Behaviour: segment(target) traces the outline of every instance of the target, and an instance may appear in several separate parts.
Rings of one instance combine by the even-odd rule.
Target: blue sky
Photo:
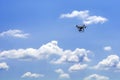
[[[120,12],[119,10],[119,6],[120,0],[91,0],[92,1],[85,0],[81,1],[77,0],[70,0],[72,1],[64,0],[57,0],[59,1],[54,0],[50,1],[51,0],[17,0],[19,1],[13,0],[0,0],[0,79],[5,80],[116,80],[120,79],[119,72],[120,74],[120,51],[119,46],[120,48],[119,41],[120,41],[119,34],[120,34],[119,29],[119,16]],[[80,25],[86,23],[87,27],[84,32],[80,32],[76,29],[75,25]]]

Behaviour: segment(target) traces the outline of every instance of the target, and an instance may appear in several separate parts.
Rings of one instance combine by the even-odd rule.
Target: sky
[[[0,0],[0,79],[3,80],[116,80],[120,79],[120,48],[120,43],[119,45],[120,37],[120,31],[119,13],[120,15],[119,5],[120,1],[118,0],[69,0],[71,1],[65,0],[25,0]],[[79,32],[75,25],[83,25],[84,23],[87,27],[84,32]]]

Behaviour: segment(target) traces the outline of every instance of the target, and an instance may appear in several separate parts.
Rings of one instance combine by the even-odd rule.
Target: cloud
[[[83,11],[79,11],[75,10],[73,11],[72,12],[72,13],[63,14],[59,17],[62,18],[78,18],[83,19],[89,16],[89,11],[87,10]]]
[[[23,31],[17,29],[13,29],[13,31],[11,28],[10,30],[6,31],[0,33],[0,37],[7,36],[19,38],[28,38],[29,34],[28,33],[24,33]]]
[[[69,70],[70,72],[75,71],[82,70],[87,68],[87,64],[80,65],[82,64],[79,63],[77,64],[75,64],[69,68]]]
[[[103,50],[107,51],[111,51],[112,50],[111,46],[107,46],[103,48],[105,49]]]
[[[55,72],[61,74],[63,74],[65,72],[61,69],[56,69]]]
[[[7,63],[3,62],[1,63],[0,64],[0,69],[4,70],[8,70],[9,69],[9,65],[8,67]]]
[[[58,42],[56,41],[52,41],[48,43],[41,46],[40,48],[36,49],[33,48],[21,49],[4,50],[5,51],[0,52],[0,59],[20,59],[24,60],[29,59],[39,59],[37,60],[42,59],[48,59],[48,58],[52,56],[50,55],[56,55],[59,57],[53,57],[56,59],[51,59],[51,63],[58,64],[60,64],[68,62],[87,62],[91,60],[88,58],[88,53],[90,53],[90,51],[85,49],[81,49],[77,48],[73,51],[69,50],[64,50],[58,46]]]
[[[59,78],[70,78],[70,76],[67,72],[66,74],[62,69],[56,69],[55,72],[59,74]]]
[[[91,52],[89,50],[76,48],[74,51],[69,50],[65,50],[64,52],[59,59],[51,61],[51,63],[56,64],[61,64],[66,62],[73,63],[84,62],[88,62],[91,60],[88,58],[88,54]]]
[[[90,16],[86,18],[83,22],[83,23],[87,25],[92,24],[103,23],[107,21],[107,19],[103,17],[99,16]]]
[[[42,74],[33,73],[29,72],[24,73],[21,77],[24,78],[35,78],[44,77],[44,75]]]
[[[107,18],[100,16],[95,16],[97,15],[92,16],[90,15],[89,10],[79,11],[75,10],[71,12],[72,13],[63,14],[59,17],[62,18],[77,18],[82,20],[84,22],[82,23],[88,25],[91,24],[103,23],[107,21]]]
[[[10,59],[43,59],[47,58],[51,55],[56,54],[57,55],[61,55],[63,51],[59,46],[58,48],[57,41],[52,41],[46,44],[41,46],[40,48],[36,49],[32,48],[22,49],[15,50],[17,49],[7,50],[5,50],[1,52],[0,53],[0,59],[7,59],[5,58]]]
[[[61,74],[60,73],[59,78],[70,78],[69,74],[65,73]]]
[[[87,76],[89,77],[84,78],[84,80],[109,80],[109,77],[104,76],[96,74],[92,74],[92,75]]]
[[[115,55],[111,55],[109,56],[105,59],[104,59],[97,64],[97,65],[92,68],[94,69],[98,69],[103,70],[116,69],[114,70],[120,69],[120,60],[119,56]]]

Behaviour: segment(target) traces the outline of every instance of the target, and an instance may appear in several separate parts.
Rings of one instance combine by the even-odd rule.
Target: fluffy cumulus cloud
[[[22,49],[15,50],[17,49],[7,50],[0,52],[0,59],[7,59],[5,58],[12,59],[40,59],[47,58],[51,55],[54,54],[59,55],[64,51],[62,49],[58,47],[57,42],[58,41],[52,41],[46,44],[41,46],[40,48],[36,49],[32,48]]]
[[[70,78],[70,76],[67,72],[66,74],[62,69],[56,69],[55,72],[59,74],[59,78]]]
[[[110,46],[105,46],[104,49],[106,51],[111,51],[112,49],[112,47]]]
[[[4,70],[8,70],[9,68],[9,67],[6,62],[1,62],[0,65],[0,69]]]
[[[44,77],[44,75],[42,74],[35,73],[27,72],[25,73],[20,77],[25,78],[37,78]]]
[[[78,48],[73,51],[69,50],[64,50],[58,46],[58,45],[57,41],[52,41],[48,43],[41,46],[40,48],[36,49],[32,48],[22,49],[15,50],[17,49],[9,50],[7,50],[0,52],[0,59],[7,59],[5,58],[10,59],[46,59],[50,57],[52,55],[56,55],[60,57],[56,58],[58,57],[53,57],[56,59],[52,60],[54,59],[51,59],[51,63],[57,64],[61,64],[67,62],[85,62],[83,61],[87,62],[91,60],[88,58],[88,53],[90,53],[90,51],[85,49],[80,49]]]
[[[97,65],[92,68],[96,69],[105,70],[113,69],[117,70],[120,69],[120,60],[119,56],[115,55],[111,55],[109,56],[105,59],[104,59],[97,64]]]
[[[19,38],[26,38],[30,35],[28,33],[24,33],[23,31],[16,29],[11,29],[0,33],[0,37],[7,36]]]
[[[88,25],[91,24],[103,23],[107,21],[107,18],[100,16],[95,16],[97,15],[92,16],[90,15],[89,10],[79,11],[75,10],[70,13],[64,14],[63,14],[59,17],[62,18],[77,18],[82,20],[84,24]]]
[[[74,51],[69,50],[65,50],[59,59],[51,61],[52,63],[57,64],[61,64],[67,62],[73,63],[84,62],[88,62],[91,60],[88,58],[88,54],[91,52],[89,50],[76,48]]]
[[[87,76],[89,77],[84,78],[84,80],[109,80],[109,77],[104,76],[96,74],[92,74],[92,75]]]
[[[82,64],[82,66],[79,62],[78,64],[75,64],[69,68],[69,70],[70,72],[75,71],[82,70],[87,68],[87,64]]]

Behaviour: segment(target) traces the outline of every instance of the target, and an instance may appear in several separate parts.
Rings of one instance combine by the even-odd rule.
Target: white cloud
[[[103,48],[105,49],[103,50],[107,51],[111,51],[112,50],[111,46],[107,46]]]
[[[24,33],[23,31],[16,29],[11,30],[10,28],[10,30],[2,32],[0,34],[1,38],[3,36],[9,36],[19,38],[26,38],[30,35],[28,33]]]
[[[40,48],[36,49],[32,48],[22,49],[15,50],[17,49],[7,50],[0,52],[0,59],[7,59],[5,58],[12,59],[43,59],[47,58],[51,55],[53,54],[60,55],[62,54],[63,50],[62,49],[58,47],[57,42],[58,41],[52,41],[46,44],[41,46]]]
[[[74,51],[69,50],[65,50],[59,59],[55,60],[54,59],[51,63],[57,64],[61,64],[67,62],[77,63],[80,62],[88,62],[91,60],[88,58],[88,54],[91,52],[89,50],[76,48]]]
[[[59,78],[70,78],[69,74],[65,73],[61,74],[60,73]]]
[[[0,69],[7,70],[9,69],[9,65],[8,67],[7,63],[3,62],[1,63],[0,64]]]
[[[104,76],[96,74],[93,74],[85,78],[83,79],[85,80],[109,80],[109,77]]]
[[[42,74],[33,73],[29,72],[24,73],[21,77],[24,78],[35,78],[44,77],[44,75]]]
[[[63,14],[59,17],[62,18],[77,18],[82,20],[84,22],[82,23],[88,25],[91,24],[103,23],[107,21],[107,18],[100,16],[95,16],[97,15],[91,16],[88,10],[80,11],[75,10],[70,13],[64,14]]]
[[[104,59],[101,61],[95,66],[92,68],[95,69],[105,70],[114,69],[120,69],[119,62],[120,64],[120,60],[119,56],[115,55],[111,55],[109,56],[105,59]]]
[[[7,59],[5,58],[10,59],[25,59],[23,60],[30,59],[46,59],[50,57],[52,55],[56,55],[60,57],[56,58],[58,57],[54,57],[55,59],[54,61],[52,58],[51,62],[55,64],[61,64],[67,62],[87,62],[91,60],[88,58],[88,53],[90,53],[90,52],[89,50],[76,48],[74,51],[68,50],[64,50],[58,46],[58,45],[57,41],[52,41],[46,44],[41,46],[40,48],[36,49],[32,48],[22,49],[15,50],[17,49],[7,50],[0,52],[0,59]]]
[[[65,72],[61,69],[56,69],[55,72],[61,74],[63,74]]]
[[[56,60],[52,60],[51,63],[54,64],[61,64],[65,62],[66,62],[67,56],[64,55],[62,56],[58,59]]]
[[[90,16],[86,18],[83,22],[83,23],[87,25],[92,24],[103,23],[107,21],[107,19],[103,17],[99,16]]]
[[[67,72],[66,74],[62,69],[56,69],[55,72],[59,74],[59,78],[70,78],[70,76]]]
[[[83,19],[89,16],[89,11],[87,10],[83,11],[79,11],[75,10],[73,11],[72,12],[72,13],[63,14],[59,17],[62,18],[78,18]]]
[[[87,64],[80,65],[82,64],[79,63],[77,64],[75,64],[69,68],[69,70],[70,72],[75,71],[82,70],[87,68]]]

